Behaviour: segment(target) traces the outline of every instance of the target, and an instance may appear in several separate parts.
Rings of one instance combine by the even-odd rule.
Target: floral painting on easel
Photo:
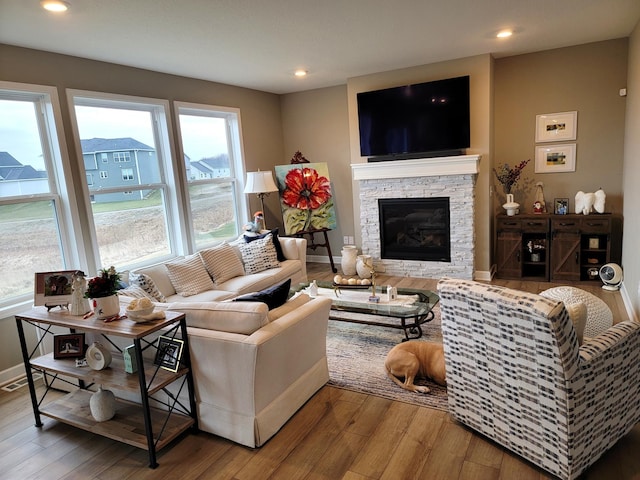
[[[324,229],[334,229],[337,225],[333,198],[331,190],[327,163],[305,163],[275,166],[276,179],[279,190],[281,208],[286,236],[298,233]]]

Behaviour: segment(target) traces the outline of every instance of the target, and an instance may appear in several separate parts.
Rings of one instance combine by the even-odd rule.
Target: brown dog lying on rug
[[[388,376],[397,384],[403,388],[412,392],[427,393],[431,390],[425,386],[416,386],[413,382],[416,377],[430,378],[440,385],[446,386],[444,353],[442,344],[422,341],[407,341],[393,347],[386,356],[385,365]],[[400,381],[397,377],[404,377],[404,383]]]

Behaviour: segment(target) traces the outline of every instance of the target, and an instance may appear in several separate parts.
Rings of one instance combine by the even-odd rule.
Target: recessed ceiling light
[[[43,8],[49,11],[54,12],[64,12],[68,10],[70,6],[70,4],[64,1],[60,0],[42,0],[40,3]]]
[[[300,78],[306,76],[308,72],[306,70],[298,69],[300,70],[296,70],[294,73],[295,76]]]
[[[496,36],[498,38],[507,38],[513,35],[513,31],[511,30],[503,30],[499,32],[498,32]]]

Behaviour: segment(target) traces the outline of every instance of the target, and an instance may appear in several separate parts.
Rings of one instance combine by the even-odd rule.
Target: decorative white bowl
[[[127,316],[134,321],[139,322],[144,322],[150,320],[146,317],[152,313],[153,313],[155,306],[153,306],[146,308],[142,309],[132,310],[127,309],[126,312]]]

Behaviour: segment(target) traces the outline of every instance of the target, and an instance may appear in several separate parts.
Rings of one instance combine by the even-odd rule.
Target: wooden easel
[[[330,244],[327,233],[332,229],[326,228],[312,230],[300,231],[290,235],[291,236],[299,238],[304,238],[305,235],[309,235],[309,243],[307,247],[315,251],[317,247],[318,248],[326,248],[329,258],[332,272],[337,274],[337,270],[334,264]],[[322,233],[324,237],[324,243],[315,243],[315,233]]]

